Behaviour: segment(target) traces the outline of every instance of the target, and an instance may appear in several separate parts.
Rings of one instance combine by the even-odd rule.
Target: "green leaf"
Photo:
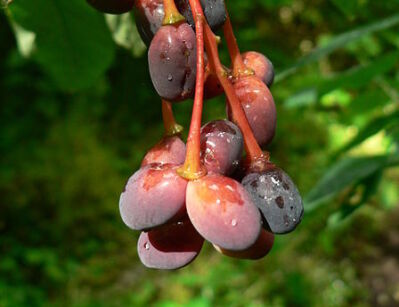
[[[339,209],[339,210],[331,215],[328,221],[329,227],[334,227],[340,224],[365,204],[369,198],[371,198],[376,192],[382,179],[383,172],[384,171],[380,170],[367,177],[362,180],[359,185],[361,188],[360,194],[354,202],[349,199],[347,199]],[[355,194],[359,194],[359,191],[354,191]]]
[[[395,66],[399,59],[399,52],[393,52],[384,55],[368,64],[359,66],[351,69],[327,79],[320,81],[315,87],[309,88],[307,90],[296,93],[290,97],[284,102],[287,106],[292,108],[297,107],[308,106],[317,103],[319,97],[332,91],[338,88],[356,89],[368,84],[376,77],[389,71]]]
[[[299,60],[297,63],[292,66],[287,68],[281,72],[276,75],[275,82],[279,82],[291,75],[295,73],[298,69],[304,66],[317,61],[322,58],[330,54],[336,50],[367,35],[386,29],[387,29],[399,24],[399,13],[376,22],[342,34],[337,36],[328,43],[330,44],[316,49],[308,55]]]
[[[372,121],[365,127],[346,145],[339,151],[341,152],[346,151],[352,148],[361,143],[368,138],[374,135],[380,131],[384,129],[388,129],[391,127],[399,125],[399,111],[383,116],[377,118]]]
[[[341,160],[335,164],[326,172],[324,176],[308,194],[305,199],[306,211],[314,211],[324,201],[334,196],[350,185],[372,175],[378,171],[388,166],[389,161],[394,164],[399,161],[389,155],[384,155],[380,156],[358,157],[352,157]]]
[[[361,9],[361,6],[365,6],[367,4],[363,1],[359,1],[355,0],[350,1],[344,0],[332,0],[333,4],[339,8],[343,13],[350,17],[351,17],[355,14],[357,10]]]
[[[33,56],[52,77],[62,90],[77,90],[90,87],[105,71],[109,67],[113,60],[115,48],[112,38],[103,16],[88,6],[84,0],[17,0],[9,7],[13,21],[27,30],[36,34],[35,49]]]
[[[116,44],[130,51],[134,57],[138,57],[144,54],[146,50],[146,46],[142,41],[139,34],[136,26],[134,22],[134,18],[132,14],[128,14],[116,15],[106,14],[105,17],[112,34],[112,36]]]

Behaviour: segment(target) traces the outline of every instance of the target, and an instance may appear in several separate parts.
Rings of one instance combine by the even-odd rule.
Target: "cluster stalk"
[[[184,16],[181,15],[177,8],[174,0],[163,0],[164,5],[164,9],[165,15],[163,21],[163,25],[170,25],[175,24],[181,22],[185,20]]]
[[[196,87],[191,122],[186,148],[187,148],[186,155],[186,159],[184,165],[180,168],[178,170],[179,175],[189,180],[198,179],[206,174],[206,168],[202,165],[200,157],[200,135],[202,115],[203,105],[203,91],[205,78],[204,55],[204,26],[205,20],[200,2],[195,0],[190,0],[190,4],[193,13],[195,24],[196,33],[197,63]]]
[[[226,71],[221,63],[218,52],[218,40],[212,31],[205,18],[201,5],[200,0],[190,0],[190,5],[195,21],[197,49],[197,74],[195,96],[190,129],[187,141],[187,151],[185,163],[178,171],[181,176],[189,180],[197,179],[206,174],[206,171],[203,166],[200,159],[200,133],[203,103],[203,91],[205,75],[204,64],[204,45],[208,57],[210,72],[216,75],[226,94],[228,103],[233,115],[233,119],[242,131],[244,139],[245,150],[247,154],[247,161],[249,164],[266,165],[269,160],[269,155],[264,153],[258,144],[251,129],[241,104],[229,79]],[[227,17],[225,24],[223,28],[234,70],[234,75],[239,76],[253,74],[247,70],[244,64],[234,35],[229,17]]]
[[[167,136],[171,136],[178,135],[183,131],[183,127],[177,123],[175,119],[173,114],[172,105],[169,101],[162,99],[162,114],[165,132],[166,137]]]

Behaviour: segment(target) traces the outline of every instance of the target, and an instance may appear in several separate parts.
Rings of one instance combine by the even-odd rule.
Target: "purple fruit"
[[[228,175],[232,174],[238,165],[241,158],[243,147],[243,137],[239,128],[232,122],[225,120],[217,120],[208,123],[201,128],[201,159],[209,173],[216,173],[224,175]]]
[[[152,41],[148,53],[149,69],[152,82],[159,96],[166,100],[175,102],[184,100],[192,96],[195,88],[196,74],[196,38],[193,29],[186,23],[178,23],[180,24],[162,26],[158,31]]]
[[[164,17],[164,13],[163,0],[136,0],[134,9],[134,13],[136,25],[139,33],[144,43],[149,46],[154,36],[161,27]]]
[[[256,242],[261,230],[261,216],[251,197],[241,184],[230,178],[215,174],[205,176],[197,180],[188,182],[186,198],[187,212],[193,225],[196,229],[205,239],[218,246],[224,249],[237,251],[247,249]]]
[[[187,217],[184,220],[157,228],[148,232],[142,232],[138,241],[138,254],[141,261],[144,265],[150,268],[161,269],[177,269],[186,266],[194,260],[201,250],[204,240],[195,229]]]
[[[119,204],[121,216],[125,224],[129,227],[135,230],[144,230],[153,228],[182,217],[185,213],[185,198],[187,182],[176,173],[177,166],[169,164],[156,164],[150,164],[140,169],[129,179],[124,192],[121,194]]]
[[[186,147],[183,141],[179,137],[175,136],[171,136],[169,137],[165,137],[157,144],[149,150],[143,159],[141,166],[142,167],[152,163],[171,164],[179,165],[184,163],[186,151]]]
[[[260,210],[271,231],[276,234],[281,234],[293,231],[302,219],[304,211],[302,200],[298,190],[290,177],[284,171],[273,166],[269,169],[260,173],[251,173],[244,177],[242,184],[252,196],[256,205]]]
[[[276,127],[276,109],[273,98],[268,88],[260,79],[255,76],[245,76],[237,79],[234,83],[235,92],[242,105],[251,128],[258,143],[262,146],[269,144],[272,140],[274,136]],[[232,120],[232,115],[230,109],[228,108],[229,119]]]
[[[254,71],[255,75],[259,78],[269,87],[273,84],[274,78],[274,68],[272,63],[267,57],[260,53],[254,51],[250,51],[242,54],[243,61],[246,66]]]
[[[269,253],[273,246],[274,240],[274,235],[266,230],[262,229],[261,233],[256,241],[253,245],[246,249],[241,251],[232,251],[223,249],[216,245],[213,246],[217,251],[225,255],[233,258],[244,259],[256,260],[260,259],[264,257]]]
[[[204,12],[204,14],[209,25],[213,31],[217,31],[224,23],[227,17],[226,9],[224,0],[200,0],[200,2]],[[194,20],[191,9],[189,4],[189,0],[177,0],[176,4],[180,12],[186,19],[189,24],[194,28],[195,28]]]

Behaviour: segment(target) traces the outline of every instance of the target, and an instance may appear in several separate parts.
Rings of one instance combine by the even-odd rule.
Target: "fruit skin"
[[[217,31],[224,23],[227,17],[226,9],[224,0],[200,0],[203,11],[207,21],[209,25],[213,31]],[[176,5],[181,14],[185,17],[188,23],[195,29],[195,24],[192,13],[189,3],[189,0],[177,0]]]
[[[163,22],[164,14],[163,0],[136,0],[133,12],[134,12],[135,22],[140,36],[145,44],[149,46],[154,36],[161,27]]]
[[[130,11],[133,9],[134,1],[135,0],[86,0],[88,4],[89,4],[96,9],[104,13],[113,14],[122,14]]]
[[[214,74],[210,74],[206,79],[204,85],[204,99],[208,100],[216,97],[224,93],[224,90],[216,75]]]
[[[237,96],[241,103],[247,117],[248,121],[256,139],[260,146],[264,146],[270,143],[274,137],[276,126],[276,107],[272,96],[266,85],[258,78],[252,75],[253,76],[246,76],[240,77],[233,82],[234,89]],[[230,108],[227,107],[228,118],[232,121],[232,114]]]
[[[161,139],[162,140],[149,150],[143,159],[141,167],[143,167],[149,164],[155,163],[168,164],[174,164],[178,165],[183,164],[185,160],[186,148],[184,142],[177,136],[168,136],[170,137],[165,137]]]
[[[242,154],[244,144],[243,143],[243,137],[239,128],[233,123],[227,120],[216,120],[208,123],[201,128],[201,159],[209,174],[210,173],[215,173],[225,175],[231,175],[237,167]]]
[[[144,265],[150,268],[161,269],[166,269],[170,270],[182,268],[192,262],[199,254],[203,245],[204,240],[195,229],[187,217],[181,221],[165,225],[148,232],[142,232],[139,238],[137,246],[139,258]]]
[[[283,234],[293,231],[301,221],[303,216],[304,210],[302,200],[298,190],[291,178],[281,169],[271,165],[268,170],[258,173],[250,173],[243,178],[242,183],[248,192],[252,195],[254,202],[261,212],[267,223],[265,226],[266,229],[270,228],[271,231],[276,234]]]
[[[207,240],[225,249],[236,251],[246,249],[255,243],[261,231],[261,216],[251,197],[241,184],[230,178],[215,174],[211,174],[188,183],[186,195],[186,204],[187,212],[193,225],[200,234]]]
[[[127,226],[135,230],[145,230],[150,229],[180,218],[185,214],[185,197],[187,182],[176,173],[177,166],[169,164],[160,164],[154,163],[146,166],[140,169],[130,177],[125,188],[120,197],[119,206],[122,219]]]
[[[234,258],[254,260],[258,260],[266,256],[271,250],[273,246],[274,242],[274,235],[266,230],[262,229],[261,233],[256,241],[252,246],[247,249],[240,251],[232,251],[223,249],[216,245],[213,245],[216,250],[224,255]]]
[[[191,27],[186,23],[178,23],[180,24],[162,26],[156,34],[151,43],[148,53],[149,70],[152,82],[159,96],[169,101],[175,102],[184,100],[192,96],[195,88],[196,72],[196,39],[195,34]]]
[[[253,51],[249,51],[242,54],[243,61],[246,66],[254,71],[255,75],[259,78],[270,88],[273,83],[275,74],[273,65],[271,61],[267,57],[262,54],[258,52]]]

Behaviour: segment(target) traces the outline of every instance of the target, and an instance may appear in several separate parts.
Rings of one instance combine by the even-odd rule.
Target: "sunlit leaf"
[[[339,151],[341,152],[346,151],[354,147],[375,134],[384,129],[388,129],[391,127],[399,125],[399,111],[383,116],[377,118],[372,121],[357,134],[355,138],[354,138],[346,145]]]
[[[316,185],[305,198],[306,210],[311,211],[315,209],[324,201],[334,196],[350,185],[358,181],[370,176],[374,173],[386,167],[389,163],[394,164],[399,161],[392,157],[385,155],[380,156],[360,157],[351,157],[339,161],[330,168]]]

